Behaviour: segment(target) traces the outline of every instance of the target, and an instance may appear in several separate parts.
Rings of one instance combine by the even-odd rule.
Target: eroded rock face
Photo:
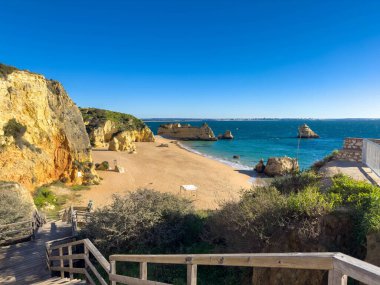
[[[302,124],[304,125],[299,126],[298,131],[298,138],[319,138],[319,135],[314,132],[307,124]]]
[[[161,125],[158,130],[158,135],[160,135],[167,138],[183,140],[197,140],[212,141],[216,141],[217,139],[214,134],[211,128],[205,123],[200,127],[195,127],[188,124],[184,125],[177,123],[174,124],[169,124]]]
[[[265,167],[264,161],[262,158],[256,165],[254,169],[257,173],[264,173]]]
[[[228,130],[223,134],[218,135],[218,139],[221,139],[230,140],[234,138],[231,131],[229,130]]]
[[[30,189],[42,184],[49,183],[64,177],[68,180],[78,177],[78,167],[73,163],[91,162],[91,152],[90,143],[80,111],[65,91],[62,85],[58,81],[47,80],[44,76],[26,71],[22,71],[5,65],[0,65],[0,180],[15,181]],[[86,179],[82,174],[79,180]]]
[[[133,152],[136,148],[135,142],[154,142],[155,140],[153,133],[142,121],[130,115],[111,111],[92,108],[82,109],[81,110],[85,123],[86,127],[92,146],[96,148],[108,148],[109,150],[126,151]]]
[[[269,176],[274,177],[279,176],[283,176],[290,173],[294,172],[299,171],[299,168],[298,161],[295,159],[288,157],[284,156],[286,157],[275,157],[269,158],[265,167],[264,173]]]

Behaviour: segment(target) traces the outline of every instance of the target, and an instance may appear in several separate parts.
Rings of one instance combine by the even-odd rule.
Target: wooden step
[[[36,285],[54,285],[77,284],[86,284],[86,282],[84,280],[74,279],[71,280],[67,278],[63,278],[55,277],[40,282],[34,283],[31,284]]]

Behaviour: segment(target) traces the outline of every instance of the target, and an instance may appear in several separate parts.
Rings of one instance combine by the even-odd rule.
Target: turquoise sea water
[[[283,156],[298,157],[301,168],[305,168],[309,167],[316,161],[321,159],[336,149],[342,148],[344,137],[355,137],[380,138],[380,119],[372,120],[355,120],[351,119],[347,120],[266,120],[244,121],[201,121],[197,122],[179,121],[181,123],[187,123],[198,126],[205,122],[212,128],[216,136],[221,133],[223,133],[227,130],[231,130],[234,136],[234,140],[220,140],[215,142],[193,141],[187,141],[182,144],[199,153],[232,163],[237,163],[246,166],[252,167],[262,158],[266,159],[272,156]],[[322,137],[319,139],[301,139],[298,151],[297,127],[303,123],[307,124],[317,133]],[[156,134],[159,126],[160,125],[168,122],[145,122]],[[233,155],[241,155],[239,160],[232,159]]]

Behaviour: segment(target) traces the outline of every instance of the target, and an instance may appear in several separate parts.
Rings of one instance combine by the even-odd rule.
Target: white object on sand
[[[197,198],[197,191],[198,187],[194,185],[181,185],[180,188],[180,193],[181,195],[182,191],[186,191],[183,193],[189,192],[191,193],[192,191],[192,195],[196,197],[194,198]]]

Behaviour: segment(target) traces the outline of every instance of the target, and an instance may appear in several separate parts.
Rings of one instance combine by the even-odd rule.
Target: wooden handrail
[[[40,227],[46,222],[44,217],[40,215],[38,211],[34,211],[30,220],[13,223],[2,225],[0,225],[0,229],[3,229],[0,233],[0,239],[1,243],[10,243],[18,241],[29,238],[35,238],[35,234],[39,227]],[[27,233],[22,236],[14,236],[7,239],[2,238],[13,234],[18,234],[20,233]],[[5,232],[4,228],[5,229],[9,228]],[[10,229],[15,228],[17,229]]]
[[[327,253],[253,253],[231,254],[206,254],[176,255],[111,255],[108,262],[90,240],[84,239],[50,247],[50,250],[58,250],[61,255],[49,255],[50,262],[59,261],[61,266],[53,266],[49,269],[53,271],[60,271],[63,277],[63,272],[74,273],[82,273],[90,284],[95,284],[88,270],[92,271],[100,284],[106,285],[107,283],[92,263],[89,257],[89,252],[93,255],[97,261],[106,272],[112,285],[116,283],[134,285],[170,285],[170,284],[147,280],[149,263],[172,264],[187,265],[187,285],[197,285],[197,265],[220,266],[230,266],[266,268],[281,268],[296,269],[325,270],[329,272],[328,285],[346,285],[348,277],[370,285],[380,284],[380,268],[376,266],[341,253],[325,252]],[[116,262],[136,262],[140,264],[140,277],[138,278],[121,275],[116,273]],[[84,260],[84,268],[72,268],[73,260]],[[72,248],[78,246],[83,246],[83,251],[73,253]],[[69,266],[63,266],[68,261]],[[67,251],[63,250],[67,247]]]

